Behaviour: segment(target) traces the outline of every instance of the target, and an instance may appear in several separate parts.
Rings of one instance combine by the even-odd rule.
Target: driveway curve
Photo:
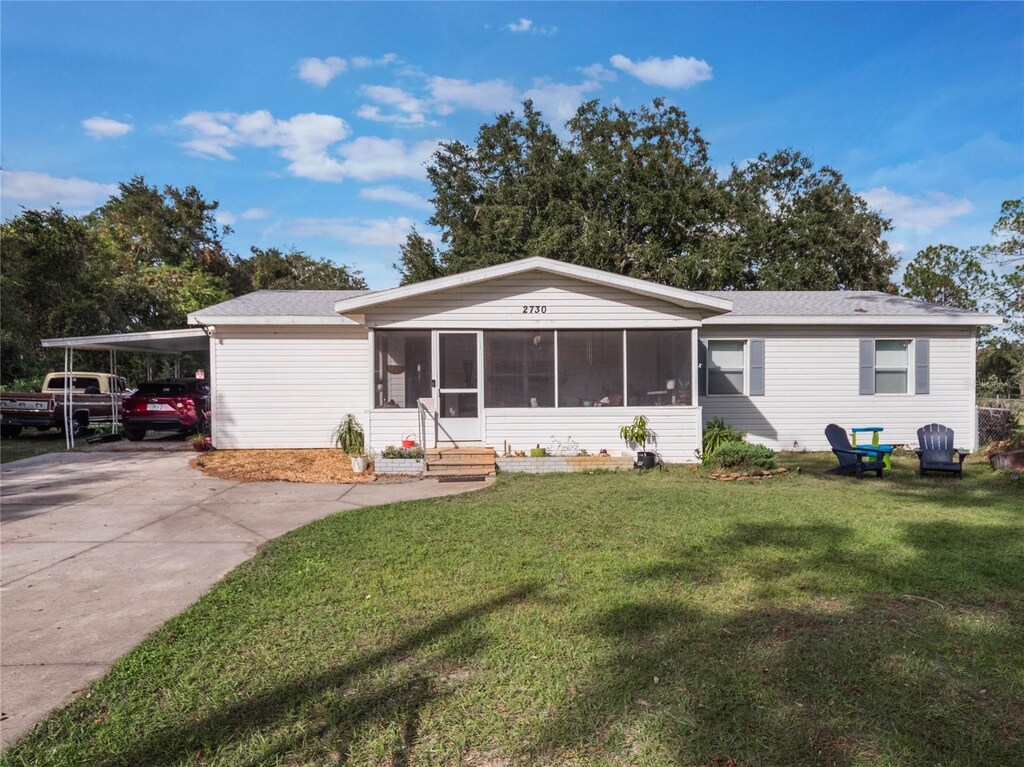
[[[439,484],[435,479],[396,484],[324,485],[282,483],[239,483],[207,477],[187,466],[190,455],[183,452],[83,453],[49,454],[4,465],[0,475],[0,740],[5,746],[25,733],[51,709],[65,702],[111,668],[112,663],[166,621],[191,604],[234,567],[252,556],[263,543],[288,531],[328,515],[365,506],[455,494],[482,487],[476,483]]]

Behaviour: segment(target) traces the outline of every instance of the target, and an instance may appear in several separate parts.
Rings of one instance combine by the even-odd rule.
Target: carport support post
[[[117,353],[115,349],[110,349],[109,354],[109,365],[111,378],[108,384],[111,403],[111,434],[119,434],[119,411],[123,395],[117,382]]]
[[[180,378],[180,368],[181,354],[174,354],[174,378]]]
[[[64,429],[66,446],[66,450],[71,450],[74,446],[74,438],[71,427],[71,370],[73,366],[73,349],[68,346],[65,350],[64,381],[63,403],[64,421]]]

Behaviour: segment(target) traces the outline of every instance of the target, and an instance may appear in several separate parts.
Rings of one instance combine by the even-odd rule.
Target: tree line
[[[537,255],[694,290],[877,290],[950,306],[999,313],[1008,319],[1005,329],[985,335],[979,356],[978,382],[985,396],[1024,396],[1024,206],[1020,199],[1006,201],[992,231],[996,243],[963,249],[941,243],[922,250],[907,266],[900,285],[895,279],[899,263],[884,238],[892,223],[855,194],[834,167],[818,167],[800,151],[786,149],[719,171],[711,164],[708,143],[682,110],[657,100],[633,111],[592,101],[583,105],[560,136],[527,101],[520,115],[508,113],[481,127],[473,144],[455,141],[442,144],[428,169],[435,209],[429,223],[440,230],[440,248],[414,229],[408,235],[396,266],[404,284]]]
[[[481,127],[474,142],[442,143],[427,167],[434,209],[428,223],[440,231],[439,246],[413,228],[399,251],[396,266],[403,284],[537,255],[693,290],[879,290],[952,306],[998,312],[1011,319],[1007,329],[984,338],[978,380],[993,394],[1019,393],[1024,384],[1024,211],[1021,200],[1006,201],[993,229],[996,243],[967,249],[940,244],[924,249],[906,266],[901,285],[894,281],[900,263],[884,238],[892,223],[851,190],[840,172],[789,148],[720,170],[712,164],[708,143],[683,111],[659,99],[634,110],[586,102],[559,134],[527,100],[520,112],[503,114]],[[38,377],[58,361],[39,346],[40,338],[182,327],[189,312],[260,288],[365,289],[360,272],[295,250],[251,248],[248,257],[229,253],[223,240],[232,230],[216,223],[217,202],[206,200],[195,187],[160,189],[135,176],[100,208],[85,216],[71,216],[58,209],[27,211],[0,225],[0,344],[0,384]]]
[[[103,205],[85,216],[70,216],[57,206],[47,210],[26,210],[0,225],[0,383],[8,387],[31,384],[62,361],[61,353],[39,347],[41,338],[183,328],[189,312],[262,288],[350,289],[367,287],[359,272],[294,250],[252,248],[247,258],[228,252],[223,241],[232,231],[216,222],[217,201],[207,201],[195,187],[151,186],[140,176],[120,184],[118,191]],[[139,377],[140,360],[124,359],[127,372]]]

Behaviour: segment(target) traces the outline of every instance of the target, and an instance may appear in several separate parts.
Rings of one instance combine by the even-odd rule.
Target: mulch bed
[[[246,482],[282,481],[286,482],[331,484],[370,483],[374,481],[374,475],[370,472],[356,474],[352,471],[350,459],[341,449],[262,449],[258,450],[216,450],[202,453],[189,463],[192,467],[210,476],[233,481]]]

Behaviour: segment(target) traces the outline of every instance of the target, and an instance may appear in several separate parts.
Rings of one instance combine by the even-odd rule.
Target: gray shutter
[[[872,395],[875,391],[875,377],[874,373],[875,345],[874,339],[860,339],[860,367],[859,394],[864,395]]]
[[[750,371],[749,390],[750,396],[764,396],[765,392],[765,339],[749,339],[749,358]]]
[[[697,350],[698,364],[698,382],[697,389],[699,396],[704,396],[707,392],[707,344],[705,340],[698,338],[698,346]]]
[[[930,386],[930,343],[929,339],[915,339],[914,343],[915,353],[915,394],[929,394]]]

